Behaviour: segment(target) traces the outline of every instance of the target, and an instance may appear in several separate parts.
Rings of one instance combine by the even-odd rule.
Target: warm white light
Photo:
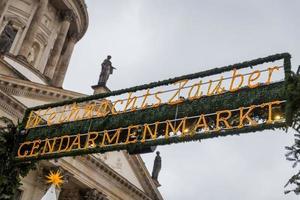
[[[275,115],[274,119],[276,120],[280,120],[281,118],[281,116],[279,115]]]
[[[189,129],[187,128],[186,129],[185,128],[183,132],[185,133],[188,133],[189,131]]]

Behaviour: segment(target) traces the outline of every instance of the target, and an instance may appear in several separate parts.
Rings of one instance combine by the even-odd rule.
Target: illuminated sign
[[[261,130],[278,128],[286,126],[286,80],[290,73],[289,54],[279,54],[246,62],[166,80],[103,94],[99,94],[72,100],[31,108],[27,111],[23,121],[23,128],[17,151],[17,159],[22,160],[58,158],[56,157],[79,155],[117,150],[126,150],[139,149],[152,146],[168,144],[243,133]]]

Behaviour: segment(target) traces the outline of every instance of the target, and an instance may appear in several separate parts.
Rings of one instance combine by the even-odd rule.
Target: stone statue
[[[12,44],[16,33],[13,28],[12,22],[10,20],[7,25],[5,27],[1,35],[0,36],[0,55],[4,55],[5,53],[9,52],[9,50]]]
[[[115,69],[117,69],[113,67],[111,61],[110,62],[111,57],[109,54],[106,59],[105,59],[101,65],[102,67],[101,73],[99,78],[98,85],[105,86],[106,86],[107,81],[110,75],[113,74],[113,70]]]
[[[32,65],[34,61],[35,57],[35,51],[33,47],[31,47],[31,49],[28,55],[27,59],[28,63],[30,63]]]
[[[153,180],[158,181],[158,176],[161,169],[161,161],[160,152],[158,151],[155,153],[157,154],[155,158],[153,168],[152,175],[152,179],[155,179]]]

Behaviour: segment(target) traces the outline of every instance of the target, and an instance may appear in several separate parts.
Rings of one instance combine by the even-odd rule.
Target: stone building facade
[[[87,9],[84,0],[0,0],[0,35],[10,21],[15,34],[9,50],[4,57],[0,57],[0,116],[5,116],[11,119],[16,123],[22,119],[25,109],[33,106],[85,96],[77,92],[61,89],[64,79],[75,44],[82,38],[86,31],[89,23]],[[143,199],[152,200],[163,199],[139,155],[129,155],[124,151],[64,158],[46,161],[40,161],[36,170],[29,173],[22,181],[22,185],[16,199],[25,200],[40,200],[49,186],[45,182],[44,176],[51,170],[59,168],[63,173],[65,181],[61,189],[57,191],[60,200],[94,199],[101,200],[128,200],[132,199],[136,200]]]

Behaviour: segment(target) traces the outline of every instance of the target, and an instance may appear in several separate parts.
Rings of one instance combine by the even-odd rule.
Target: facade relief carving
[[[62,189],[59,196],[58,200],[80,200],[82,199],[80,195],[79,189],[75,188],[70,189],[66,189],[62,188]]]
[[[90,189],[86,191],[83,197],[83,200],[108,200],[107,196],[104,194],[100,192],[95,189]]]

